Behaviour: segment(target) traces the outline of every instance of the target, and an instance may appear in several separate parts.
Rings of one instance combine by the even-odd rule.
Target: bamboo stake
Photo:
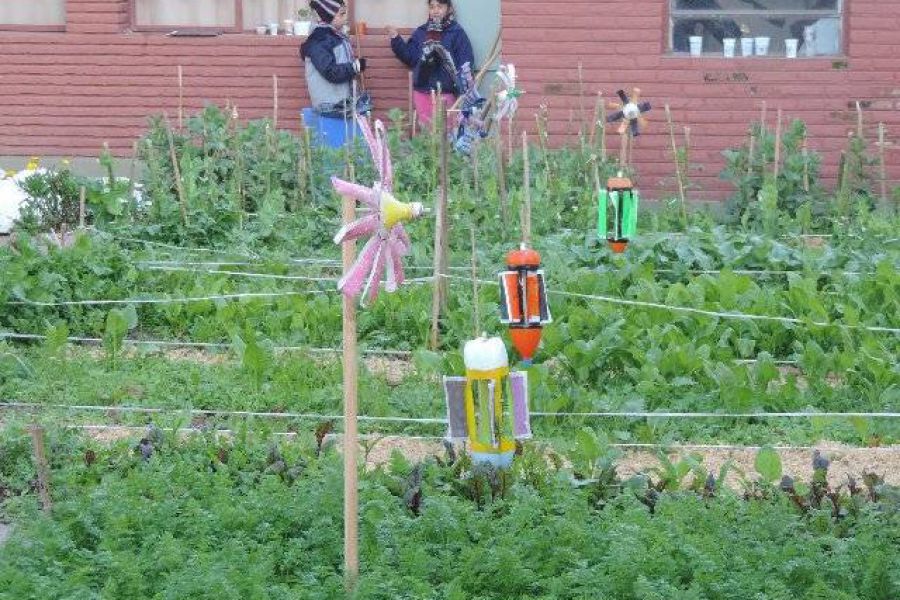
[[[665,104],[665,112],[668,126],[676,174],[675,172],[682,212],[682,216],[685,226],[687,223],[686,206],[686,197],[684,183],[682,175],[681,161],[678,152],[675,135],[674,124],[669,104]]]
[[[585,131],[586,109],[585,105],[584,92],[583,62],[579,59],[578,66],[579,99],[579,109],[580,129],[579,133],[583,143]]]
[[[591,126],[589,140],[589,145],[593,151],[595,146],[596,136],[601,112],[604,99],[603,98],[602,92],[598,92],[593,114],[593,120]]]
[[[885,139],[886,135],[884,122],[880,122],[878,128],[879,163],[880,177],[880,189],[882,205],[887,208],[887,183],[885,159]]]
[[[477,338],[481,332],[481,324],[479,310],[478,277],[477,266],[475,227],[474,219],[470,229],[471,259],[471,268],[473,292],[473,317],[474,337]]]
[[[188,223],[188,219],[186,207],[186,199],[175,145],[172,130],[167,116],[164,112],[165,127],[167,135],[170,157],[173,167],[173,171],[183,224],[186,227]]]
[[[627,165],[627,155],[628,135],[624,131],[620,133],[620,152],[619,161],[620,169],[624,170]]]
[[[803,162],[803,186],[804,192],[808,193],[810,191],[809,168],[809,161],[808,140],[805,135],[803,136],[801,150]]]
[[[278,78],[277,74],[273,74],[272,78],[273,80],[273,116],[272,125],[273,131],[277,131],[278,122],[279,106],[279,97]]]
[[[512,167],[513,159],[513,116],[511,115],[508,120],[507,137],[507,145],[508,149],[507,154],[507,165]]]
[[[471,157],[473,168],[473,187],[476,197],[480,196],[479,166],[478,153],[479,155],[480,142],[476,139],[472,146]]]
[[[413,72],[409,70],[408,75],[408,114],[410,129],[410,139],[416,135],[414,100],[414,89]]]
[[[81,186],[79,190],[79,228],[84,230],[85,224],[85,210],[86,190],[85,186]]]
[[[602,97],[602,93],[600,93],[601,99],[600,104],[601,110],[599,122],[600,132],[600,152],[601,160],[605,163],[607,160],[607,148],[606,125],[607,114],[606,109],[606,104]]]
[[[446,263],[444,254],[447,247],[446,239],[447,170],[447,135],[441,135],[440,150],[440,189],[437,200],[438,205],[435,214],[434,279],[433,286],[431,331],[429,348],[433,351],[437,351],[439,344],[439,333],[441,310],[443,301],[445,281],[443,276],[445,272]],[[444,121],[447,116],[441,101],[440,120]]]
[[[344,428],[343,450],[344,466],[344,565],[345,587],[349,593],[354,589],[359,574],[358,540],[358,468],[357,464],[358,444],[358,374],[357,325],[355,299],[344,295],[343,300],[343,339],[342,344],[343,374]],[[343,273],[347,273],[352,266],[355,256],[355,243],[351,241],[344,241],[342,248]],[[345,196],[342,203],[342,217],[345,225],[353,221],[356,213],[355,200]]]
[[[132,151],[129,169],[129,186],[128,199],[129,203],[133,201],[134,196],[138,151],[139,147],[138,144],[138,140],[134,140],[132,146]]]
[[[531,173],[527,132],[522,131],[522,144],[524,168],[523,179],[523,203],[521,211],[522,243],[527,246],[530,246],[531,240]]]
[[[782,133],[782,110],[780,107],[777,112],[776,132],[774,154],[774,175],[776,179],[778,178],[780,171],[781,145]]]
[[[178,65],[177,69],[178,89],[178,125],[180,131],[183,127],[183,69],[181,65]]]
[[[856,100],[855,107],[857,115],[857,135],[860,140],[864,140],[864,134],[863,111],[860,102]]]
[[[52,501],[50,489],[49,469],[45,450],[44,431],[43,427],[37,425],[33,425],[28,428],[32,438],[33,446],[33,455],[35,462],[37,473],[39,495],[43,511],[49,514],[52,510]]]
[[[761,139],[763,139],[765,134],[766,126],[767,105],[766,101],[762,101],[761,106],[761,118],[760,122],[761,128]]]
[[[755,156],[755,143],[756,139],[751,126],[749,139],[748,162],[747,173],[748,177],[752,176],[753,172],[753,164]]]
[[[412,115],[412,122],[411,127],[412,133],[412,137],[415,137],[417,133],[418,116],[417,111],[413,110]]]
[[[495,139],[495,148],[496,160],[497,178],[499,190],[499,198],[501,219],[504,226],[508,225],[509,217],[508,194],[506,178],[505,159],[503,155],[504,151],[504,146],[501,127]]]

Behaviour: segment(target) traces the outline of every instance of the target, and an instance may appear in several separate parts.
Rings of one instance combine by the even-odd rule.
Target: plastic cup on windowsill
[[[755,37],[755,52],[757,56],[767,56],[769,51],[770,39],[768,36]]]
[[[734,38],[723,38],[723,53],[725,58],[735,58],[736,39]]]
[[[703,36],[689,36],[689,40],[690,56],[694,57],[698,57],[702,55],[703,49]]]
[[[754,37],[741,37],[741,46],[742,56],[749,57],[754,55]]]
[[[277,36],[278,34],[279,27],[277,22],[273,22],[268,24],[268,29],[269,35],[273,36]]]
[[[256,27],[256,33],[259,35],[266,35],[268,31],[268,29],[266,25],[260,25]]]

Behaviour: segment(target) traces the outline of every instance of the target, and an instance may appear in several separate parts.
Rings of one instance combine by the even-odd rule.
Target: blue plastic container
[[[357,137],[362,137],[357,124],[351,119],[345,119],[338,117],[331,117],[323,116],[311,108],[303,108],[302,113],[305,126],[311,131],[311,141],[313,145],[334,148],[340,148]]]

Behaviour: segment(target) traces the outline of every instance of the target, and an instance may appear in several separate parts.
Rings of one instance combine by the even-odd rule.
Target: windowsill
[[[807,62],[819,61],[826,62],[830,62],[838,60],[847,60],[847,56],[843,54],[833,55],[803,56],[799,56],[792,58],[782,55],[744,56],[726,57],[721,54],[704,54],[700,56],[693,56],[687,53],[675,53],[672,52],[661,55],[665,59],[675,59],[709,61],[736,62],[744,62],[748,61],[761,62],[768,60]]]

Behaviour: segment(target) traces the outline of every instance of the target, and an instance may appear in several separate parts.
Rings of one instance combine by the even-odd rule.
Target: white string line
[[[676,418],[692,419],[701,418],[738,418],[751,419],[788,418],[828,418],[832,419],[853,418],[900,418],[900,413],[876,413],[854,412],[845,413],[829,412],[737,413],[698,412],[694,413],[674,412],[530,412],[531,417],[548,418],[570,417],[591,418]],[[281,419],[331,420],[344,419],[343,415],[334,415],[311,413],[268,412],[186,409],[133,406],[114,406],[48,404],[13,402],[0,402],[0,409],[25,410],[29,409],[50,410],[117,412],[148,414],[183,414],[232,417],[251,417]],[[435,424],[448,424],[445,418],[419,418],[411,417],[358,415],[359,421]]]
[[[324,282],[336,283],[340,278],[332,277],[320,277],[300,276],[269,274],[263,273],[234,271],[214,269],[196,269],[172,266],[147,266],[146,269],[152,271],[216,274],[238,277],[256,278],[291,281]]]
[[[755,276],[776,275],[788,275],[792,274],[807,275],[850,276],[872,276],[877,274],[876,272],[813,270],[808,271],[802,270],[763,270],[737,269],[728,271],[718,270],[708,270],[688,269],[683,271],[676,269],[653,269],[653,273],[676,274],[686,273],[694,275],[719,275],[728,272],[739,275]]]
[[[168,266],[175,267],[185,266],[208,267],[242,266],[249,267],[262,267],[271,266],[288,267],[302,265],[310,265],[323,268],[342,268],[342,262],[338,260],[322,259],[311,259],[290,259],[290,262],[270,261],[263,260],[256,262],[236,261],[232,262],[228,261],[211,262],[197,261],[151,260],[139,261],[133,264],[139,267],[147,268]],[[433,271],[434,267],[429,265],[405,265],[404,270]],[[471,272],[471,267],[459,266],[448,266],[447,270]]]
[[[223,343],[168,340],[150,340],[124,339],[122,344],[138,346],[157,346],[180,347],[207,349],[220,349],[227,350],[235,348],[233,344]],[[327,354],[339,354],[343,352],[343,348],[331,348],[296,346],[275,346],[271,349],[276,352],[305,352]],[[395,350],[372,348],[360,348],[359,352],[368,355],[378,355],[404,357],[410,357],[414,355],[412,351]],[[47,339],[47,335],[9,332],[0,332],[0,339],[43,340]],[[98,344],[103,342],[102,338],[72,336],[66,338],[69,342]]]
[[[61,306],[106,305],[151,304],[163,304],[190,303],[207,301],[252,298],[270,298],[327,294],[336,293],[336,290],[307,290],[303,291],[281,292],[261,292],[225,294],[196,297],[176,298],[137,298],[116,300],[102,299],[76,300],[47,302],[28,300],[9,300],[4,303],[11,305],[18,305],[48,307]]]
[[[114,412],[148,414],[188,414],[194,416],[221,416],[232,417],[311,420],[343,420],[344,416],[312,413],[294,413],[208,410],[126,406],[67,405],[57,404],[46,404],[11,402],[0,402],[0,409],[23,410],[58,410],[78,412]],[[405,417],[358,415],[357,420],[365,422],[386,422],[432,424],[447,424],[446,419]]]
[[[632,300],[621,298],[548,289],[546,293],[556,295],[597,301],[614,304],[661,309],[674,312],[681,312],[730,319],[768,321],[820,327],[836,327],[840,328],[864,330],[872,332],[900,333],[900,328],[887,327],[811,321],[796,318],[729,312],[723,312],[680,306],[673,306],[660,303]],[[471,283],[472,279],[460,276],[441,274],[443,278]],[[478,284],[499,287],[499,282],[492,280],[478,280]]]

